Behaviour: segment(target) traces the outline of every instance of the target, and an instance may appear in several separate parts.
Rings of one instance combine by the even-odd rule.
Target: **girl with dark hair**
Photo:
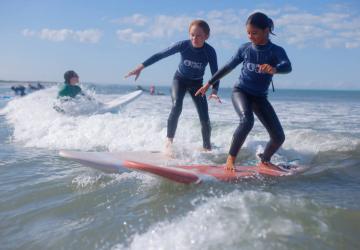
[[[243,44],[236,53],[226,65],[214,74],[207,84],[202,87],[197,91],[196,95],[205,95],[207,89],[235,68],[238,64],[243,63],[240,75],[234,87],[232,94],[232,103],[240,119],[240,123],[234,133],[226,164],[226,169],[230,170],[234,170],[234,163],[237,155],[254,124],[254,112],[266,129],[270,136],[270,140],[267,144],[263,153],[259,154],[260,160],[259,166],[269,168],[278,169],[276,165],[270,163],[271,157],[280,147],[285,140],[285,136],[280,122],[272,106],[267,98],[268,89],[274,74],[283,74],[291,72],[292,68],[289,60],[284,49],[281,47],[272,43],[269,38],[269,34],[273,34],[274,25],[272,20],[262,13],[258,12],[249,16],[246,23],[246,29],[250,42]]]
[[[79,83],[79,78],[78,74],[74,71],[73,70],[69,70],[64,73],[64,83],[60,90],[59,89],[58,96],[59,98],[64,97],[68,97],[75,98],[78,94],[84,95],[80,87],[81,86],[76,85]]]
[[[189,33],[190,39],[178,42],[163,51],[155,54],[146,60],[136,68],[124,77],[135,76],[136,81],[143,69],[160,60],[176,53],[181,53],[181,59],[177,70],[173,78],[172,91],[172,99],[173,105],[168,119],[167,130],[167,149],[169,149],[173,141],[179,118],[182,110],[183,100],[187,91],[190,94],[196,107],[200,119],[203,142],[203,147],[205,151],[211,150],[210,136],[211,132],[210,122],[206,97],[202,96],[195,96],[195,92],[202,86],[203,78],[207,64],[209,63],[212,75],[218,70],[216,53],[213,47],[205,42],[209,37],[210,33],[209,25],[204,20],[193,20],[189,27]],[[210,97],[220,101],[217,93],[219,85],[219,81],[217,80],[212,82],[212,93]]]

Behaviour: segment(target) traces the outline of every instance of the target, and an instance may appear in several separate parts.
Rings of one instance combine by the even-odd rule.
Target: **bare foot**
[[[270,162],[260,162],[258,165],[258,167],[263,168],[267,168],[272,170],[281,171],[285,171],[276,165]]]
[[[213,150],[206,148],[202,148],[204,147],[196,149],[200,152],[204,152],[205,153],[210,152]]]
[[[165,149],[164,151],[165,155],[171,158],[174,158],[173,145],[173,139],[171,138],[167,138],[167,140],[165,144]]]
[[[225,170],[232,171],[234,172],[235,171],[235,167],[234,165],[236,157],[234,157],[230,155],[229,155],[226,162]]]

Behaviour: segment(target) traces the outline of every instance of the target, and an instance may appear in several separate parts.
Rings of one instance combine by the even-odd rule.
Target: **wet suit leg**
[[[196,107],[197,111],[201,124],[201,129],[203,141],[203,148],[211,150],[211,145],[210,141],[211,133],[211,128],[209,115],[208,110],[208,106],[206,96],[195,96],[196,91],[203,85],[197,84],[189,87],[188,90]]]
[[[249,133],[253,127],[254,123],[254,119],[253,110],[252,100],[251,96],[241,91],[235,90],[232,94],[232,102],[236,112],[239,116],[240,120],[239,124],[233,135],[231,146],[229,151],[229,155],[236,157],[246,138]]]
[[[174,138],[178,122],[179,117],[182,111],[183,101],[186,91],[186,87],[179,79],[175,77],[173,81],[171,96],[172,98],[172,108],[168,118],[167,133],[167,137],[170,138]]]
[[[279,149],[285,140],[285,135],[283,129],[274,109],[266,97],[255,97],[255,100],[253,104],[253,108],[254,112],[257,116],[266,129],[270,136],[270,140],[267,144],[264,151],[260,156],[262,161],[270,162],[271,158],[275,152]]]

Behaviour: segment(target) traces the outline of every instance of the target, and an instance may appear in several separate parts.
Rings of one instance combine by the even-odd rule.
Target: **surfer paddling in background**
[[[272,43],[269,38],[269,34],[273,34],[274,25],[272,20],[262,13],[258,12],[249,16],[246,23],[246,28],[249,40],[252,41],[242,45],[228,63],[212,76],[208,83],[199,89],[195,94],[204,96],[209,87],[217,83],[223,77],[234,69],[238,64],[243,63],[240,75],[233,89],[232,96],[232,103],[240,119],[240,123],[234,133],[226,163],[226,169],[234,171],[234,165],[236,157],[244,142],[247,136],[253,127],[254,123],[254,112],[270,135],[270,140],[267,144],[263,153],[258,155],[261,161],[259,166],[278,170],[278,167],[270,162],[272,156],[278,150],[285,140],[285,136],[280,122],[272,106],[267,98],[268,89],[274,74],[285,74],[291,72],[292,69],[291,64],[283,48]]]
[[[209,37],[210,33],[209,25],[204,20],[193,20],[189,27],[189,33],[190,39],[178,42],[166,49],[153,55],[127,74],[125,77],[134,76],[136,81],[142,70],[160,60],[176,53],[181,53],[181,59],[177,70],[174,75],[171,94],[172,98],[172,108],[168,118],[167,129],[167,139],[166,148],[170,151],[175,134],[178,122],[182,109],[184,97],[187,91],[192,98],[197,110],[200,119],[203,142],[203,147],[205,151],[211,151],[211,145],[210,141],[211,131],[207,100],[205,96],[195,95],[196,91],[202,86],[203,78],[207,64],[210,64],[210,69],[213,75],[218,70],[216,53],[213,47],[209,45],[206,41]],[[214,99],[220,102],[220,99],[217,94],[219,86],[219,80],[212,82],[212,92],[209,99]]]

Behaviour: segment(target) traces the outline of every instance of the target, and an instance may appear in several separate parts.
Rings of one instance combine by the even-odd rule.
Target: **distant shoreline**
[[[11,80],[0,80],[0,83],[23,83],[21,84],[28,83],[32,83],[30,84],[37,83],[52,84],[56,84],[59,82],[47,81],[43,81],[39,80],[37,81],[27,81]]]
[[[49,81],[36,80],[38,81],[31,80],[27,81],[11,80],[0,80],[0,85],[1,83],[14,84],[35,84],[39,83],[49,85],[53,85],[58,84],[63,82]],[[297,91],[295,90],[302,91],[346,91],[344,92],[351,91],[360,91],[360,87],[359,89],[339,89],[341,88],[327,89],[315,88],[311,89],[307,88],[276,88],[275,91],[278,90],[292,90]],[[105,83],[85,82],[81,82],[82,84],[105,85],[111,85],[130,86],[134,86],[139,85],[146,88],[150,86],[151,85],[145,84],[134,84],[128,83],[130,84],[116,83]],[[163,88],[170,87],[171,89],[171,85],[167,86],[168,85],[158,85],[156,87]],[[225,89],[231,89],[234,87],[230,86],[226,86],[221,88]],[[272,92],[270,88],[268,92]]]

